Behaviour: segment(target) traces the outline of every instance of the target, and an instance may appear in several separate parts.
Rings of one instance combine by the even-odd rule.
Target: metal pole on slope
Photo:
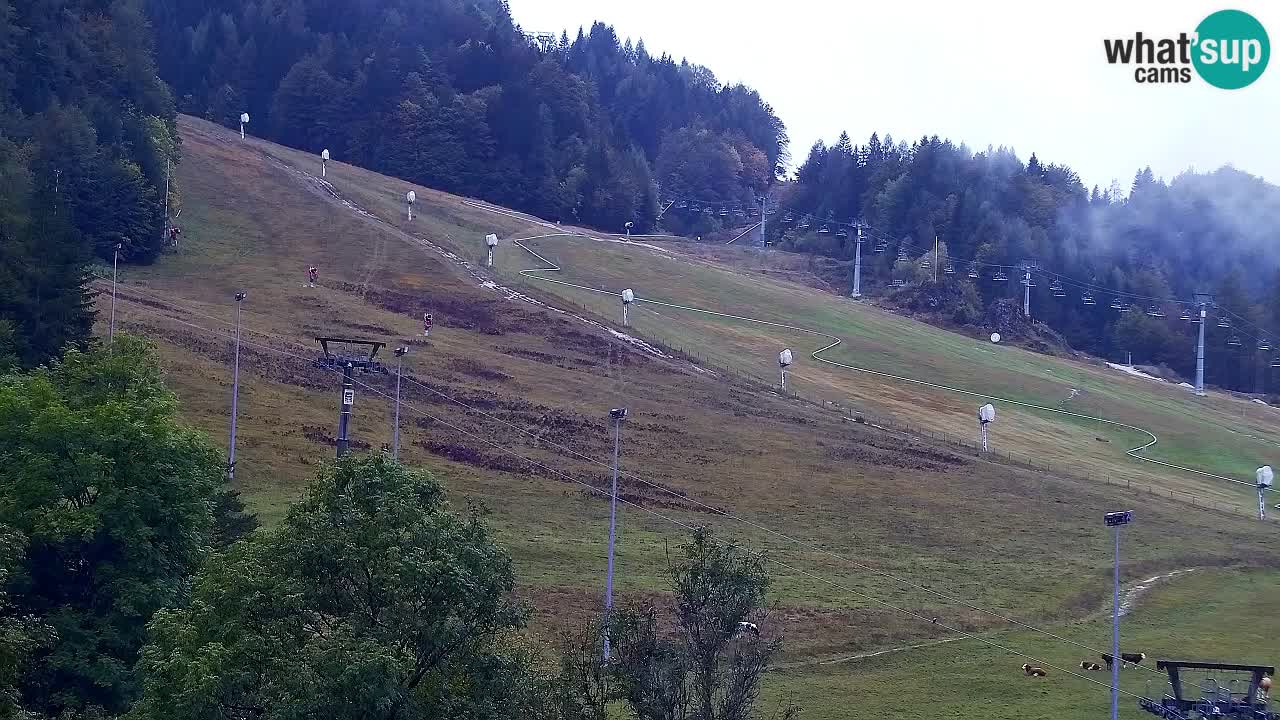
[[[767,207],[767,194],[762,194],[760,201],[761,210],[760,235],[760,241],[759,246],[762,250],[766,245],[766,229]]]
[[[351,362],[347,362],[343,369],[343,391],[338,432],[336,443],[336,457],[340,459],[347,453],[349,448],[348,429],[354,398],[354,385],[353,381],[354,367]]]
[[[1119,646],[1120,574],[1120,530],[1122,526],[1132,521],[1132,511],[1124,511],[1105,514],[1104,519],[1106,525],[1115,529],[1114,573],[1113,594],[1113,617],[1112,658],[1111,667],[1112,673],[1110,715],[1111,720],[1117,720],[1118,714],[1119,682],[1119,673],[1121,661]]]
[[[394,353],[397,359],[395,403],[394,410],[393,445],[392,451],[393,459],[398,459],[398,453],[400,429],[400,402],[402,367],[403,357],[408,353],[409,349],[406,345],[396,349]]]
[[[170,187],[170,174],[171,170],[170,163],[170,159],[166,156],[166,170],[165,187],[164,210],[164,221],[162,235],[162,244],[167,243],[170,229],[169,203]]]
[[[110,350],[113,346],[117,283],[118,257],[123,244],[118,243],[115,247],[113,259],[113,268],[112,291],[110,315],[108,344]]]
[[[612,408],[610,412],[610,418],[614,421],[615,431],[615,437],[613,458],[608,550],[605,604],[605,635],[603,641],[603,656],[605,661],[609,661],[610,653],[610,646],[607,632],[609,617],[612,605],[612,594],[614,567],[616,528],[617,486],[619,462],[620,432],[622,421],[627,417],[627,408]]]
[[[242,291],[235,294],[236,306],[236,320],[235,345],[233,367],[233,393],[232,397],[229,442],[228,467],[228,482],[234,481],[236,458],[236,441],[238,410],[238,376],[241,339],[241,315],[242,303],[248,295]]]
[[[861,298],[860,286],[861,282],[861,248],[864,241],[863,232],[865,226],[860,218],[855,224],[856,235],[857,233],[855,256],[855,262],[853,282],[853,287],[851,297],[856,298]]]
[[[1200,396],[1205,396],[1204,381],[1205,359],[1205,326],[1207,322],[1207,310],[1212,301],[1212,296],[1205,294],[1196,294],[1195,299],[1199,314],[1199,323],[1195,387],[1195,395]]]
[[[940,263],[940,246],[938,237],[935,233],[935,249],[933,267],[933,281],[935,285],[938,281],[938,270]]]
[[[1256,470],[1256,482],[1258,491],[1259,509],[1259,520],[1265,520],[1265,494],[1272,486],[1274,479],[1274,472],[1270,466],[1262,466]]]

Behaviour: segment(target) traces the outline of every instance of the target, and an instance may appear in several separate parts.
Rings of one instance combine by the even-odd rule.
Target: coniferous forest
[[[1186,172],[1168,182],[1155,178],[1149,168],[1139,169],[1130,185],[1086,188],[1070,166],[1043,163],[1033,154],[1024,162],[1009,148],[988,148],[980,153],[933,136],[909,144],[873,135],[859,147],[844,134],[834,146],[814,145],[792,182],[780,191],[787,213],[772,216],[767,233],[784,248],[845,259],[855,257],[856,232],[841,224],[860,217],[865,223],[863,288],[874,294],[899,295],[906,307],[921,306],[946,296],[944,321],[981,326],[995,304],[1023,306],[1022,263],[1035,263],[1031,300],[1034,317],[1063,335],[1072,347],[1114,360],[1166,366],[1185,378],[1195,373],[1195,293],[1212,293],[1217,308],[1210,309],[1206,343],[1212,383],[1249,392],[1280,390],[1280,369],[1272,368],[1280,348],[1280,268],[1280,188],[1228,166],[1208,173]],[[952,268],[954,274],[940,273],[936,292],[919,292],[932,286],[935,266]]]
[[[1005,147],[975,151],[934,136],[908,143],[874,135],[859,146],[843,135],[834,145],[816,144],[788,178],[788,140],[783,122],[753,89],[720,83],[709,68],[649,50],[605,25],[533,39],[517,25],[502,0],[114,0],[0,0],[0,179],[5,189],[1,206],[0,363],[30,366],[52,357],[66,344],[85,342],[90,324],[84,269],[92,260],[150,263],[163,251],[166,163],[181,160],[174,113],[185,112],[234,127],[243,111],[257,135],[448,191],[474,196],[554,219],[618,232],[629,221],[635,233],[657,230],[698,237],[752,224],[761,195],[770,197],[767,235],[785,249],[846,260],[853,256],[855,218],[867,223],[866,291],[904,296],[908,308],[933,277],[919,268],[939,239],[940,261],[966,270],[943,278],[951,322],[980,326],[1001,300],[1020,297],[1017,265],[1032,259],[1042,269],[1032,296],[1036,315],[1078,350],[1191,372],[1191,326],[1176,321],[1187,307],[1160,301],[1187,300],[1197,291],[1213,292],[1233,326],[1210,328],[1211,382],[1237,389],[1275,391],[1280,375],[1265,347],[1280,344],[1280,271],[1273,228],[1280,224],[1280,189],[1230,167],[1163,180],[1142,169],[1127,186],[1087,187],[1067,164],[1022,157]],[[1000,267],[1016,272],[1009,282],[990,281]]]
[[[255,134],[317,153],[327,147],[336,158],[443,190],[481,198],[547,217],[618,230],[628,221],[640,232],[651,230],[658,212],[657,187],[696,191],[726,202],[747,199],[769,187],[787,143],[782,123],[754,91],[741,86],[722,86],[708,68],[649,54],[642,42],[620,41],[612,28],[599,22],[571,39],[566,33],[542,46],[526,37],[500,0],[258,0],[150,0],[148,7],[156,32],[160,75],[173,87],[180,111],[229,125],[247,110]],[[678,147],[689,144],[722,160],[710,167],[693,163]]]

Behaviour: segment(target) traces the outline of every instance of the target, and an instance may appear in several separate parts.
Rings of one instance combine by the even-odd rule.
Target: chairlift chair
[[[836,236],[837,238],[843,240],[848,238],[849,234],[848,230],[844,228],[837,229]]]
[[[788,224],[794,222],[794,215],[790,212],[786,212],[783,217],[783,222]]]
[[[711,215],[715,212],[714,208],[710,206],[706,206],[703,211],[705,215]]]
[[[1280,356],[1272,358],[1271,365],[1272,368],[1280,368]]]
[[[971,279],[979,279],[980,275],[976,264],[972,264],[968,272],[968,277]]]
[[[777,211],[775,208],[768,208],[766,212],[766,215],[771,216],[775,215]]]
[[[1182,321],[1192,321],[1192,314],[1190,310],[1184,309],[1179,316]]]
[[[806,219],[802,219],[797,226],[798,229],[802,231],[807,231],[811,226],[810,222]]]
[[[683,200],[676,202],[676,208],[682,210],[688,208],[688,202]]]
[[[1050,289],[1054,297],[1065,297],[1066,295],[1065,289],[1063,283],[1059,280],[1055,280],[1051,282]]]
[[[1154,318],[1160,318],[1165,317],[1165,312],[1164,314],[1159,305],[1151,305],[1147,311],[1147,315]]]
[[[1225,317],[1220,317],[1216,325],[1220,328],[1231,328],[1231,323],[1229,319]]]
[[[1234,347],[1238,347],[1242,345],[1242,343],[1239,337],[1235,335],[1233,335],[1228,338],[1226,345]]]
[[[943,270],[944,274],[951,275],[955,274],[956,271],[953,263],[948,262],[944,264]]]
[[[1110,305],[1111,309],[1119,311],[1125,307],[1124,303],[1117,297]]]
[[[830,234],[831,232],[828,226],[824,224],[817,232],[819,234]]]
[[[1019,283],[1031,288],[1037,287],[1033,277],[1029,274],[1026,274]]]
[[[1006,282],[1009,280],[1009,276],[1001,270],[998,270],[993,274],[992,279],[993,281]]]
[[[730,214],[730,210],[726,207],[722,207],[719,212],[719,217],[728,217]]]
[[[930,269],[932,266],[932,262],[927,258],[923,258],[920,262],[920,269]]]
[[[1089,306],[1096,305],[1096,302],[1091,292],[1085,291],[1087,292],[1082,293],[1082,303]]]
[[[1272,347],[1268,340],[1264,339],[1258,343],[1257,348],[1260,351],[1271,351]]]
[[[1132,308],[1129,304],[1125,303],[1120,307],[1119,311],[1122,313],[1126,313],[1131,312]]]
[[[909,255],[906,249],[900,249],[897,256],[897,260],[901,262],[909,260]]]
[[[904,279],[893,279],[891,283],[891,287],[899,288],[904,287],[906,283]]]
[[[887,240],[881,239],[876,244],[874,247],[874,252],[879,253],[883,253],[887,251],[889,244]]]

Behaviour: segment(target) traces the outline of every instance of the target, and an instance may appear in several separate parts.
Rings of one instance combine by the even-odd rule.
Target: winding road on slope
[[[756,318],[674,303],[635,295],[634,302],[782,329],[815,336],[826,343],[812,352],[810,356],[815,361],[847,370],[892,380],[901,383],[935,389],[1003,404],[1096,422],[1142,434],[1150,440],[1125,451],[1126,455],[1140,461],[1213,479],[1253,488],[1253,483],[1148,457],[1141,453],[1158,444],[1159,438],[1149,430],[1118,421],[1015,400],[994,395],[838,362],[821,356],[842,344],[842,339],[823,331]],[[514,244],[542,263],[542,267],[519,271],[522,275],[539,281],[604,295],[621,298],[621,291],[606,290],[545,276],[563,271],[561,267],[523,243],[528,241],[563,237],[585,239],[600,242],[614,242],[642,247],[661,252],[669,252],[662,248],[649,244],[597,237],[578,232],[566,232],[554,225],[525,215],[479,202],[463,201],[470,207],[519,219],[545,227],[554,232],[511,239]]]

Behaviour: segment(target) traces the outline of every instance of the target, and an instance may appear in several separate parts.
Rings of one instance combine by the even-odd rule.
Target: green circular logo
[[[1261,76],[1268,63],[1270,51],[1268,35],[1261,23],[1249,14],[1238,10],[1222,10],[1214,13],[1205,18],[1196,29],[1198,37],[1192,59],[1198,74],[1208,83],[1221,89],[1238,89],[1248,86]]]

